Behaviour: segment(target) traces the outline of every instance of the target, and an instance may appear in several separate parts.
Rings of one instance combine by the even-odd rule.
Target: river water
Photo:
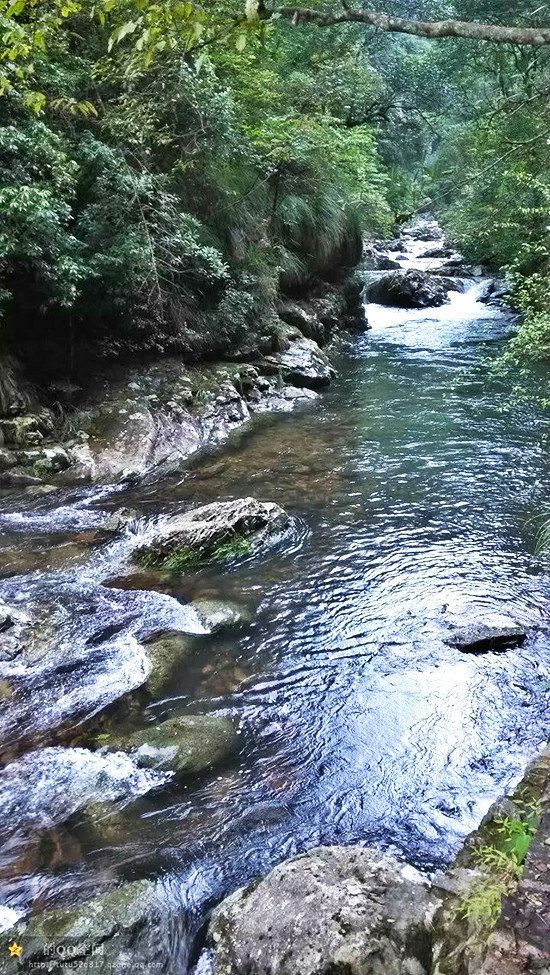
[[[494,800],[514,783],[548,736],[550,579],[545,562],[534,555],[537,530],[549,495],[548,423],[536,404],[513,396],[508,382],[488,370],[512,324],[506,313],[477,302],[477,284],[465,294],[452,294],[449,305],[425,312],[368,306],[371,329],[339,354],[338,379],[316,403],[285,417],[261,417],[228,444],[179,473],[120,488],[77,488],[37,498],[11,492],[3,498],[3,575],[0,596],[50,599],[63,609],[59,632],[71,659],[91,635],[115,622],[119,654],[109,653],[80,677],[69,669],[40,689],[31,681],[16,703],[19,726],[27,723],[33,735],[47,727],[68,696],[81,694],[83,712],[91,712],[105,685],[132,685],[131,668],[139,666],[139,646],[128,641],[137,624],[194,626],[186,604],[193,596],[214,594],[238,599],[253,610],[253,624],[234,636],[198,638],[195,656],[176,676],[170,695],[150,705],[143,718],[151,721],[186,712],[231,716],[239,730],[240,751],[228,768],[207,779],[153,791],[122,808],[121,819],[100,835],[73,817],[53,842],[3,847],[0,900],[20,913],[76,900],[126,879],[158,877],[169,903],[178,907],[180,941],[199,925],[209,904],[294,853],[324,843],[364,843],[386,848],[427,872],[448,863]],[[263,556],[174,579],[158,593],[109,588],[99,584],[116,571],[124,541],[86,550],[73,539],[122,503],[138,509],[144,521],[189,505],[248,495],[280,503],[295,516],[298,528],[289,542]],[[523,648],[476,656],[462,654],[444,641],[451,627],[475,621],[505,623],[514,620],[530,630]]]

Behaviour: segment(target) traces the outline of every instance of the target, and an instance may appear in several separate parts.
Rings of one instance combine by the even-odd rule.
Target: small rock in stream
[[[127,735],[110,734],[108,743],[101,741],[107,748],[118,752],[122,749],[129,752],[133,760],[140,767],[166,773],[173,773],[179,778],[208,771],[221,763],[236,748],[236,733],[230,721],[225,718],[212,715],[186,715],[169,719],[157,725],[151,725]]]
[[[522,645],[528,634],[520,627],[515,625],[509,626],[492,626],[481,623],[475,623],[456,630],[445,640],[448,644],[466,653],[480,653],[492,651],[502,651],[514,648]]]

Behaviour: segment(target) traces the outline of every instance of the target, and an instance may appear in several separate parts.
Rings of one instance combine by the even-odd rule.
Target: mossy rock
[[[127,735],[110,735],[105,743],[109,750],[124,750],[129,752],[138,765],[158,771],[173,773],[179,778],[205,772],[217,766],[235,750],[237,738],[233,725],[226,718],[208,715],[191,715],[172,718],[157,725],[151,725]]]
[[[27,924],[20,922],[2,936],[6,946],[14,941],[23,946],[22,958],[11,957],[5,949],[0,956],[0,975],[23,972],[77,970],[86,975],[122,975],[136,965],[143,971],[154,971],[159,952],[168,922],[166,908],[154,883],[144,880],[130,883],[78,905],[44,912],[36,915]]]
[[[253,498],[245,498],[224,502],[216,502],[170,518],[156,527],[154,535],[140,543],[133,552],[132,560],[144,566],[162,568],[171,571],[183,571],[192,569],[208,563],[244,556],[289,527],[291,520],[287,513],[278,505],[272,502],[260,502]]]
[[[145,684],[145,691],[153,696],[159,694],[169,683],[177,667],[187,661],[194,652],[196,640],[188,635],[178,631],[165,631],[146,641],[145,647],[151,667],[150,673]]]

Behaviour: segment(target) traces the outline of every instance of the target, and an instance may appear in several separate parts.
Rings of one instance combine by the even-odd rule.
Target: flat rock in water
[[[380,973],[395,975],[427,975],[431,970],[431,922],[439,902],[418,873],[386,854],[357,847],[324,847],[281,864],[261,881],[228,897],[214,912],[209,930],[209,942],[214,952],[216,975],[324,975],[330,972],[357,975]]]
[[[507,626],[499,627],[480,623],[469,625],[457,630],[446,639],[447,643],[463,652],[470,653],[479,653],[491,651],[502,651],[522,645],[527,636],[526,632],[518,626]]]

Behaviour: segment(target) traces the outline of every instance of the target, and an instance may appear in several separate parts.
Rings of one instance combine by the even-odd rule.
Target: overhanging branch
[[[427,21],[410,20],[367,10],[348,8],[335,12],[330,12],[298,7],[282,7],[271,11],[271,16],[275,13],[295,24],[300,23],[308,23],[323,27],[327,27],[351,23],[358,23],[377,28],[383,31],[408,34],[432,39],[453,38],[487,41],[492,43],[539,47],[550,45],[550,28],[512,27],[457,20]]]

